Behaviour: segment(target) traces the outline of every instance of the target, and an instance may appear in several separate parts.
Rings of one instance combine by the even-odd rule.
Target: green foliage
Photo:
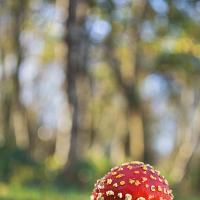
[[[0,156],[2,160],[0,163],[0,180],[2,181],[15,183],[25,185],[37,185],[45,182],[46,178],[45,177],[45,172],[44,167],[40,164],[36,162],[29,156],[28,152],[17,148],[13,148],[3,147],[0,150]]]
[[[0,166],[0,176],[2,180],[8,181],[12,175],[14,171],[18,166],[25,165],[29,166],[33,164],[33,162],[28,155],[28,153],[24,151],[17,149],[11,149],[7,147],[2,147],[0,150],[0,155],[1,159]]]
[[[24,187],[14,186],[4,186],[4,190],[0,190],[0,199],[9,200],[27,200],[25,199],[34,200],[56,200],[54,199],[61,200],[71,199],[76,200],[88,200],[89,196],[90,196],[89,192],[85,191],[70,190],[66,189],[63,191],[56,190],[55,188],[40,188],[40,189]]]
[[[188,73],[188,75],[196,74],[196,73],[200,74],[200,59],[190,54],[182,53],[163,53],[158,56],[156,64],[156,69],[163,71],[181,71],[187,73]]]
[[[88,159],[80,160],[77,162],[72,166],[71,165],[70,173],[66,174],[65,173],[65,172],[59,175],[56,179],[55,183],[56,187],[63,188],[67,187],[68,188],[77,188],[87,189],[91,190],[96,180],[103,176],[110,167],[109,162],[105,159],[100,160],[100,163],[99,160],[97,164],[96,160],[97,161],[96,159],[90,159],[92,158]]]

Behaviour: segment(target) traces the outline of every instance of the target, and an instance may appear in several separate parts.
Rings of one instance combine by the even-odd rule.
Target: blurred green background
[[[140,160],[155,166],[169,181],[175,195],[175,199],[188,200],[198,200],[200,195],[200,67],[200,1],[196,0],[0,0],[0,199],[15,200],[62,200],[66,199],[81,200],[89,199],[95,181],[113,166],[131,160]]]

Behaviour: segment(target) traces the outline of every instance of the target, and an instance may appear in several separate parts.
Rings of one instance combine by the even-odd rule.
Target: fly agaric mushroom
[[[120,166],[111,169],[111,171],[106,174],[102,179],[98,180],[93,191],[91,196],[91,200],[173,200],[172,190],[170,190],[167,180],[162,176],[161,176],[159,171],[155,170],[152,166],[143,164],[145,163],[135,161],[131,161],[133,162],[123,164]]]

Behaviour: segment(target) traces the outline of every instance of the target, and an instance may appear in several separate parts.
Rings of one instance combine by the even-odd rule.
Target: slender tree
[[[1,82],[2,82],[1,86],[2,98],[1,105],[2,113],[1,111],[2,117],[3,132],[5,135],[5,141],[7,145],[15,146],[15,142],[19,147],[28,147],[29,143],[28,126],[26,112],[25,108],[22,104],[20,100],[20,94],[21,90],[19,80],[19,72],[20,68],[23,58],[23,51],[20,40],[20,35],[23,28],[26,13],[26,9],[29,1],[20,0],[18,1],[14,1],[10,2],[8,1],[5,5],[7,8],[11,21],[4,27],[6,34],[5,39],[2,43],[2,52],[4,52],[3,60],[7,56],[14,55],[11,59],[15,59],[15,63],[13,67],[14,71],[9,74],[6,73],[8,67],[3,64],[2,66],[3,70],[3,74]],[[7,45],[8,42],[11,45]]]
[[[81,126],[79,118],[81,117],[81,113],[79,107],[81,107],[81,103],[79,100],[78,88],[82,87],[81,84],[84,85],[84,81],[86,74],[86,67],[88,47],[87,44],[87,38],[84,25],[85,21],[85,12],[78,13],[78,7],[80,4],[86,9],[83,5],[88,5],[83,1],[74,0],[70,0],[68,10],[68,18],[66,24],[66,29],[67,33],[65,43],[66,41],[67,52],[66,75],[67,95],[71,113],[72,124],[71,125],[71,137],[68,163],[69,165],[75,163],[78,158],[77,155],[79,147],[78,146],[78,142],[80,130],[80,126]]]

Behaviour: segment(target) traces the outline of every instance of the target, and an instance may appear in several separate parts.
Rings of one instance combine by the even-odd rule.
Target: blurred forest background
[[[0,195],[1,199],[65,199],[84,200],[89,199],[89,194],[96,179],[101,177],[110,167],[129,160],[139,160],[153,165],[165,175],[174,189],[175,199],[190,200],[199,199],[200,177],[200,27],[200,1],[196,0],[0,0]]]

